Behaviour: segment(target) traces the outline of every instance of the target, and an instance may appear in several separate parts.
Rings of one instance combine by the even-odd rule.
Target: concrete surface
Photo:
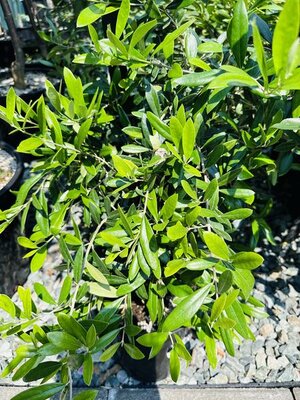
[[[300,400],[300,388],[294,388],[293,391],[294,396],[295,400]]]
[[[139,388],[132,389],[128,388],[120,389],[101,389],[96,400],[300,400],[300,388],[294,388],[293,391],[288,388],[206,388],[185,388],[174,387],[172,388],[153,388],[149,389]],[[11,400],[17,394],[26,389],[25,387],[18,387],[0,386],[0,400]],[[80,390],[74,390],[74,395],[77,394]]]
[[[218,388],[210,389],[197,389],[193,388],[189,389],[179,389],[111,389],[109,392],[108,400],[293,400],[293,397],[289,389],[255,389],[257,388],[249,389],[216,389]]]

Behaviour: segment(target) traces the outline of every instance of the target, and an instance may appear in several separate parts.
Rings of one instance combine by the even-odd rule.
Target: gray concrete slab
[[[97,400],[295,400],[300,400],[300,388],[293,389],[294,398],[291,390],[280,388],[246,388],[209,388],[205,389],[201,388],[176,388],[171,388],[132,389],[105,389],[101,388],[97,397]],[[10,400],[19,393],[27,389],[26,387],[18,387],[0,386],[0,400]],[[85,389],[74,389],[74,395],[78,393]]]
[[[295,400],[300,400],[300,388],[294,388],[293,391],[294,396]]]
[[[263,388],[259,389],[255,388],[243,389],[220,389],[216,388],[206,389],[200,389],[190,388],[192,389],[181,388],[175,389],[156,388],[152,389],[110,389],[109,393],[108,400],[293,400],[292,392],[288,389],[267,389]]]

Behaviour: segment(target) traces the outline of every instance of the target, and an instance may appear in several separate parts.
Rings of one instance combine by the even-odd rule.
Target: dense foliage
[[[35,104],[27,104],[10,91],[7,97],[7,106],[0,108],[1,118],[10,123],[13,129],[27,135],[17,151],[36,156],[32,172],[19,191],[13,208],[0,212],[1,231],[21,215],[21,226],[26,235],[19,238],[19,244],[27,249],[32,273],[42,267],[52,241],[58,241],[63,259],[60,269],[66,274],[58,298],[37,282],[32,289],[47,305],[47,311],[39,310],[31,298],[31,288],[18,287],[20,303],[15,305],[5,294],[0,296],[0,306],[9,315],[1,327],[2,336],[17,335],[24,343],[18,348],[16,357],[4,371],[4,376],[14,371],[13,380],[24,378],[25,382],[41,379],[44,384],[14,398],[45,399],[60,391],[63,399],[72,383],[71,371],[82,366],[85,382],[90,384],[93,370],[92,355],[103,350],[100,360],[109,360],[121,347],[134,359],[144,358],[137,342],[151,349],[150,358],[158,353],[167,339],[171,338],[170,369],[174,382],[179,378],[181,358],[189,363],[191,357],[176,331],[185,326],[193,328],[200,341],[204,342],[208,359],[214,368],[217,364],[216,341],[222,340],[229,354],[234,355],[234,340],[255,338],[249,327],[252,317],[263,318],[262,304],[251,295],[254,284],[253,270],[264,261],[254,250],[262,232],[272,242],[272,236],[264,218],[270,208],[263,195],[256,196],[257,184],[262,189],[269,183],[276,184],[277,177],[298,166],[300,115],[299,0],[287,0],[280,14],[281,6],[269,1],[237,1],[233,7],[208,4],[192,0],[135,2],[122,0],[121,4],[94,2],[78,14],[77,27],[88,27],[91,42],[86,52],[75,56],[74,63],[94,65],[96,73],[93,82],[83,82],[68,69],[64,68],[65,93],[59,92],[48,81],[46,98],[41,97]],[[149,332],[142,331],[133,312],[133,304],[144,305]],[[248,246],[237,242],[246,225],[244,219],[251,225],[252,237]],[[29,233],[26,221],[33,209],[36,223]],[[59,372],[60,384],[45,383]],[[92,25],[100,21],[103,26],[98,32]],[[57,361],[47,360],[52,355],[60,355]],[[95,391],[85,395],[95,399]]]

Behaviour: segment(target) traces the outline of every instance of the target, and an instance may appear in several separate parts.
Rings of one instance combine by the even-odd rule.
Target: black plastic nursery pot
[[[1,37],[0,40],[0,55],[1,53],[0,62],[0,68],[9,68],[14,60],[14,50],[10,38],[5,37]]]
[[[12,129],[10,125],[4,121],[0,119],[0,139],[10,144],[16,148],[23,139],[24,141],[24,135],[18,132],[14,132],[11,136],[10,133]],[[18,95],[27,103],[32,102],[32,103],[39,99],[40,95],[45,94],[45,88],[43,84],[39,87],[27,87],[25,92]],[[35,63],[30,64],[25,64],[25,73],[41,73],[48,77],[52,69],[42,64]],[[10,69],[6,69],[0,70],[0,80],[6,79],[11,76]],[[0,105],[6,107],[6,94],[4,95],[0,95]],[[59,87],[59,81],[57,80],[53,83],[55,87]]]
[[[141,360],[136,360],[130,357],[123,348],[119,351],[118,358],[119,363],[129,375],[138,380],[147,383],[156,382],[164,379],[168,376],[169,372],[169,360],[167,355],[172,343],[168,339],[164,345],[160,352],[152,359],[148,359],[150,351],[149,347],[145,347],[136,342],[135,345],[142,351],[145,356],[145,358]]]
[[[22,43],[22,47],[25,53],[30,56],[33,56],[39,52],[38,41],[33,29],[30,26],[25,28],[17,28],[17,32],[20,39]],[[10,68],[11,64],[15,59],[14,48],[10,36],[6,35],[2,35],[0,38],[0,52],[1,56],[0,61],[0,68]]]
[[[0,191],[0,211],[8,208],[14,203],[15,197],[11,191],[13,190],[17,190],[20,184],[21,179],[21,175],[23,168],[23,163],[21,157],[14,149],[14,148],[5,142],[0,141],[0,150],[3,150],[10,155],[9,156],[13,157],[16,163],[16,168],[14,174],[11,178]]]

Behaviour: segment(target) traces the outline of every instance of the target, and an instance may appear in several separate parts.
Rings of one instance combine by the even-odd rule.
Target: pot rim
[[[5,193],[11,189],[20,176],[23,168],[23,165],[22,160],[20,155],[12,146],[7,143],[3,141],[0,141],[0,149],[3,149],[15,159],[17,164],[16,170],[14,174],[8,183],[1,189],[0,190],[0,196],[1,196]]]

